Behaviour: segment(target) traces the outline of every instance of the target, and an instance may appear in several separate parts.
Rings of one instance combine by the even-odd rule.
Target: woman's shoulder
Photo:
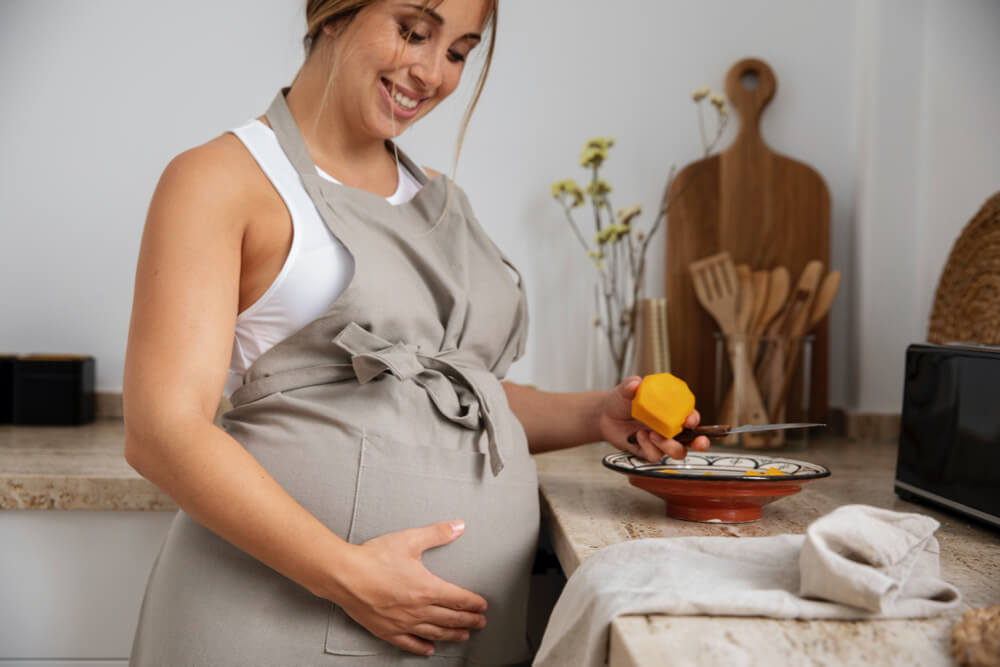
[[[182,200],[206,209],[225,214],[227,218],[245,220],[243,213],[254,208],[262,197],[266,197],[267,181],[260,182],[262,176],[253,158],[245,148],[240,140],[231,133],[226,133],[198,146],[186,150],[173,157],[164,169],[156,189],[156,197]]]
[[[164,171],[164,176],[196,186],[201,190],[218,189],[220,196],[230,192],[235,188],[252,186],[254,173],[257,169],[255,161],[237,137],[230,133],[226,133],[198,146],[188,149],[177,155],[169,162]]]

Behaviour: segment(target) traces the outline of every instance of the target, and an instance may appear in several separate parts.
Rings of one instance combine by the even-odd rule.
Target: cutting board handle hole
[[[740,78],[740,82],[743,89],[749,91],[754,91],[759,87],[760,79],[758,73],[755,69],[748,69],[741,73]]]

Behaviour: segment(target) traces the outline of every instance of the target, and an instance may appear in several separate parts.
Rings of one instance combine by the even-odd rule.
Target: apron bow
[[[495,477],[504,467],[496,436],[496,426],[488,399],[474,379],[475,374],[485,372],[469,353],[456,349],[430,354],[421,353],[416,346],[398,342],[393,344],[367,330],[352,321],[333,339],[333,343],[349,354],[355,376],[362,385],[387,372],[400,381],[413,381],[426,391],[439,413],[447,419],[466,428],[474,430],[484,427],[487,434],[491,470]]]

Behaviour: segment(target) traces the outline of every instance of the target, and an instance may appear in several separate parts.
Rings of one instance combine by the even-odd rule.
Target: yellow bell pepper
[[[662,436],[670,438],[681,432],[685,420],[695,408],[695,397],[684,381],[669,373],[646,375],[641,382],[632,401],[631,416]]]

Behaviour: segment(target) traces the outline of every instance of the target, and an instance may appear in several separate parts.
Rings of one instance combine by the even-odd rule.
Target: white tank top
[[[244,144],[286,205],[291,218],[293,233],[290,250],[278,275],[260,298],[237,316],[231,360],[224,392],[227,397],[242,384],[244,374],[257,357],[322,314],[347,286],[354,273],[353,257],[326,226],[308,195],[296,171],[281,148],[273,131],[265,124],[255,119],[231,131]],[[400,162],[397,191],[385,199],[391,204],[397,205],[410,200],[422,186]],[[332,182],[337,181],[317,167],[320,176]]]

